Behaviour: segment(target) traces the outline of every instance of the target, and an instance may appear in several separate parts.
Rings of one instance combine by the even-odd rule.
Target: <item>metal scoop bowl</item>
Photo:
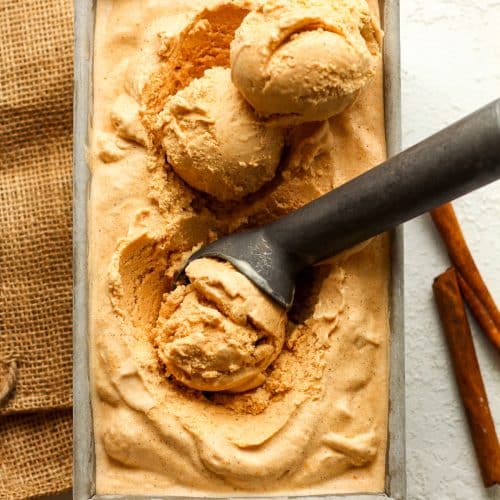
[[[212,257],[228,261],[263,291],[288,310],[293,303],[296,277],[305,268],[323,260],[454,199],[500,178],[500,103],[499,99],[358,177],[297,210],[265,226],[225,236],[192,254],[181,271],[180,275],[191,261],[204,257]]]

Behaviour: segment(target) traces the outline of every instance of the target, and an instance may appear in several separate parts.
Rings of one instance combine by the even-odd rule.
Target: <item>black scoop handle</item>
[[[499,99],[380,165],[266,227],[266,236],[281,247],[296,267],[295,272],[329,257],[456,198],[500,178],[500,103]]]

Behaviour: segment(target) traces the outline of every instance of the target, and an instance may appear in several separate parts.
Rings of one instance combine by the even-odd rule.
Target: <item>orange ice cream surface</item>
[[[89,161],[92,176],[88,218],[89,235],[90,373],[95,444],[97,494],[163,495],[191,497],[301,495],[383,491],[386,465],[388,396],[389,242],[385,235],[301,274],[293,307],[287,314],[226,262],[209,259],[197,261],[186,270],[190,282],[174,286],[174,277],[191,252],[223,235],[268,223],[326,193],[385,159],[382,78],[378,2],[299,0],[284,2],[181,0],[97,0],[94,53],[94,93]],[[258,86],[262,76],[259,48],[270,54],[269,67],[274,75],[264,93]],[[252,95],[242,67],[244,60],[255,87]],[[308,50],[319,65],[311,69],[303,56]]]

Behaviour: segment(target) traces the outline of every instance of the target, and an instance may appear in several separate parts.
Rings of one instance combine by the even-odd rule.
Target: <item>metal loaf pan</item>
[[[87,209],[90,175],[86,159],[89,131],[92,118],[92,62],[95,19],[95,0],[76,0],[75,5],[75,17],[74,164],[73,267],[74,280],[73,331],[74,362],[73,367],[74,415],[74,484],[73,495],[76,500],[102,499],[149,498],[154,497],[109,496],[99,496],[95,494],[95,464],[92,417],[90,395],[88,341]],[[403,268],[403,231],[401,227],[392,232],[392,254],[390,366],[389,436],[388,443],[385,494],[354,494],[321,496],[324,500],[339,498],[349,500],[406,499],[404,360]],[[399,0],[380,0],[383,14],[383,27],[385,32],[384,53],[384,80],[386,135],[389,156],[396,154],[401,149]],[[319,497],[303,496],[295,498],[314,499]],[[170,496],[155,498],[174,499]]]

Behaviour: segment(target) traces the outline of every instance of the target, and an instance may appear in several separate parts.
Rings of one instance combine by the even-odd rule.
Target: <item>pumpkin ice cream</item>
[[[256,191],[275,176],[284,145],[284,131],[278,128],[270,129],[260,122],[256,114],[232,84],[229,69],[218,67],[207,69],[202,77],[194,80],[186,87],[168,98],[164,111],[160,115],[164,120],[162,145],[166,152],[168,161],[176,173],[191,186],[213,196],[221,201],[238,199]]]
[[[262,44],[269,40],[267,6],[279,3],[236,0],[97,0],[94,53],[92,131],[88,157],[92,174],[89,213],[90,374],[96,462],[96,493],[184,497],[300,495],[383,491],[386,467],[388,393],[387,382],[389,244],[385,235],[306,272],[298,279],[295,304],[287,314],[228,263],[203,258],[187,267],[188,283],[174,284],[174,277],[192,251],[221,236],[273,221],[383,161],[385,153],[381,62],[375,37],[379,3],[349,0],[338,2],[294,0],[309,15],[321,14],[326,27],[316,33],[293,36],[274,54],[279,62],[287,51],[298,73],[306,71],[294,52],[304,44],[344,76],[349,68],[360,77],[355,86],[339,88],[334,105],[327,101],[333,87],[318,93],[327,98],[315,108],[298,86],[289,95],[303,95],[304,108],[281,107],[268,110],[284,117],[283,123],[261,116],[269,111],[254,108],[241,85],[231,81],[231,53],[248,34],[248,26],[257,15]],[[342,18],[354,32],[338,39],[346,24],[334,24],[323,12],[351,4],[354,19]],[[287,120],[291,114],[318,120],[297,125]],[[322,73],[310,73],[311,84],[322,86]],[[244,73],[241,66],[232,65],[234,81]],[[292,64],[287,74],[291,85],[295,76]],[[323,55],[323,43],[336,49]]]
[[[259,114],[275,124],[296,124],[309,121],[325,120],[341,112],[351,104],[374,74],[380,57],[380,47],[381,33],[377,23],[364,0],[268,0],[263,2],[243,20],[231,45],[231,62],[233,82]]]
[[[167,296],[159,312],[157,344],[160,358],[175,378],[189,387],[204,391],[224,391],[243,392],[263,384],[265,380],[264,372],[280,353],[283,346],[285,335],[286,313],[244,276],[229,264],[210,259],[199,259],[192,262],[185,270],[191,284],[180,286]]]

